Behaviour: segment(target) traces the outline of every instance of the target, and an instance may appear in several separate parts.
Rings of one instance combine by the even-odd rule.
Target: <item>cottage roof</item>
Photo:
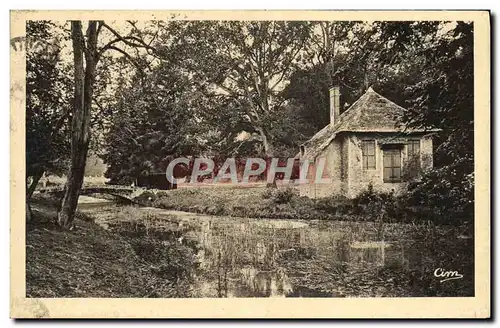
[[[323,149],[327,147],[340,132],[407,132],[421,132],[438,131],[435,129],[431,130],[427,129],[415,130],[405,129],[404,125],[398,123],[398,119],[405,110],[405,109],[377,93],[370,87],[363,95],[338,117],[337,121],[333,126],[329,124],[304,143],[305,151],[304,157],[315,158]]]

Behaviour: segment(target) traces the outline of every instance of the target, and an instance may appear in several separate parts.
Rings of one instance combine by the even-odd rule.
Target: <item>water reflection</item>
[[[137,224],[126,228],[152,237],[152,231],[156,230],[155,235],[162,240],[169,240],[192,248],[198,265],[193,269],[194,281],[190,292],[192,297],[331,297],[385,295],[386,282],[377,278],[377,273],[385,268],[408,269],[412,254],[405,243],[399,242],[377,240],[377,230],[369,224],[349,225],[340,222],[322,222],[227,218],[203,216],[188,213],[163,211],[158,209],[148,209],[148,214],[141,220],[143,226],[138,230]],[[111,225],[106,220],[116,216],[116,208],[102,208],[101,225],[106,226]],[[92,207],[93,215],[96,209]]]
[[[350,269],[355,269],[359,267],[369,268],[402,266],[405,261],[401,245],[382,241],[362,242],[354,241],[352,235],[347,231],[340,231],[331,227],[314,227],[302,222],[263,221],[232,219],[213,219],[200,221],[195,229],[197,233],[193,237],[197,239],[201,247],[198,253],[200,264],[199,285],[196,289],[203,297],[329,297],[342,296],[331,290],[311,287],[308,282],[320,266],[327,279],[333,274],[348,274]],[[302,268],[294,267],[294,264],[300,264]]]

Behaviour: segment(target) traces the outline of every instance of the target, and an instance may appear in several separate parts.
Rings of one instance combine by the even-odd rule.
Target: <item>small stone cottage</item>
[[[300,146],[299,159],[307,159],[312,163],[306,175],[310,183],[301,185],[300,190],[302,195],[314,198],[329,196],[333,194],[344,195],[350,198],[354,197],[367,188],[371,184],[375,191],[388,192],[393,190],[396,194],[403,190],[408,182],[417,178],[422,169],[432,167],[432,156],[433,152],[432,135],[438,130],[411,130],[398,123],[398,118],[404,109],[376,92],[371,88],[346,110],[340,115],[340,87],[334,87],[329,90],[330,98],[330,124],[321,130],[309,140]],[[317,183],[316,175],[330,179],[329,183]],[[323,172],[319,166],[323,166]]]

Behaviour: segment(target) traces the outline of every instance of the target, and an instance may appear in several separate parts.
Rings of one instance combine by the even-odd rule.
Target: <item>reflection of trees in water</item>
[[[252,291],[252,296],[259,297],[270,297],[285,296],[291,293],[293,289],[289,279],[284,269],[280,268],[270,271],[260,271],[253,267],[246,267],[240,270],[242,277],[242,283]]]
[[[281,223],[275,229],[269,220],[241,222],[212,220],[202,222],[199,233],[201,266],[208,280],[212,281],[213,291],[211,295],[221,297],[264,297],[291,296],[302,294],[300,288],[308,288],[308,278],[301,279],[293,278],[294,284],[298,283],[296,292],[287,274],[294,274],[294,263],[310,263],[311,267],[301,273],[308,277],[325,274],[323,267],[335,268],[336,274],[344,275],[360,267],[376,267],[388,265],[400,267],[404,261],[404,253],[399,246],[389,245],[383,242],[372,242],[358,243],[354,241],[358,238],[370,239],[364,231],[358,231],[354,234],[348,231],[332,227],[324,228],[314,228],[308,227],[288,228]],[[316,296],[316,291],[312,289],[306,292]],[[292,272],[286,272],[285,267]]]
[[[199,238],[202,249],[199,254],[201,261],[201,266],[208,274],[215,273],[216,294],[220,297],[228,297],[241,287],[235,286],[243,284],[245,289],[250,289],[250,295],[275,296],[290,292],[291,286],[283,269],[279,268],[278,263],[280,255],[280,249],[288,248],[296,241],[301,241],[301,229],[280,229],[264,228],[247,222],[239,223],[234,222],[213,224],[211,221],[201,222]]]

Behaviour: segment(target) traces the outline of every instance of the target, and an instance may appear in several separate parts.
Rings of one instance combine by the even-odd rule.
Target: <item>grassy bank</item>
[[[307,197],[301,197],[296,189],[283,187],[277,188],[209,187],[211,188],[182,189],[154,192],[146,191],[136,199],[141,204],[165,209],[176,210],[212,215],[221,215],[237,217],[281,219],[312,219],[350,221],[374,221],[414,223],[422,223],[426,217],[419,217],[418,211],[414,211],[410,208],[406,208],[389,195],[381,195],[366,193],[355,199],[334,196],[320,199],[311,199]]]
[[[346,219],[350,215],[345,211],[341,213],[341,208],[348,206],[349,201],[340,200],[335,204],[335,208],[324,208],[322,202],[299,196],[296,190],[289,188],[233,188],[211,187],[213,188],[181,189],[164,192],[160,191],[155,194],[151,192],[146,192],[137,199],[141,203],[165,209],[178,210],[211,215],[219,215],[254,218],[299,219]]]
[[[56,207],[46,204],[35,206],[35,220],[27,224],[26,245],[26,297],[185,297],[189,290],[189,272],[184,269],[184,265],[189,268],[190,250],[171,241],[161,241],[156,238],[146,238],[140,232],[132,235],[123,233],[120,226],[106,231],[84,215],[79,214],[75,220],[76,229],[72,231],[60,230],[53,222]],[[161,242],[163,246],[168,243],[168,247],[158,247]],[[138,213],[128,211],[128,215]],[[126,227],[128,234],[131,227]],[[152,248],[159,251],[151,252]]]

